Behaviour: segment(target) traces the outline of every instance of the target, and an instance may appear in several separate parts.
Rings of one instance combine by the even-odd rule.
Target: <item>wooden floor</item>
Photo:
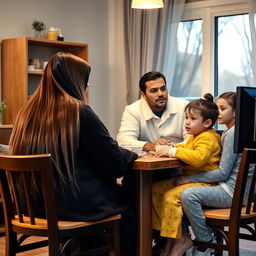
[[[46,256],[48,255],[48,251],[47,247],[43,247],[43,248],[32,250],[31,251],[17,254],[17,255],[22,256]],[[6,237],[2,236],[0,238],[0,256],[5,256],[5,238]],[[28,238],[28,242],[31,241],[38,241],[44,238],[32,237],[30,238]]]
[[[256,242],[243,240],[240,240],[240,248],[242,249],[246,249],[246,252],[242,253],[240,251],[241,256],[246,255],[244,256],[254,255],[256,256]],[[19,256],[47,256],[48,254],[48,252],[47,247],[44,247],[44,248],[32,250],[33,251],[16,254]],[[5,238],[4,236],[0,236],[0,256],[5,256]],[[38,241],[44,238],[33,237],[31,238],[29,238],[28,241]],[[188,255],[190,255],[189,252]],[[249,253],[251,252],[252,254]]]

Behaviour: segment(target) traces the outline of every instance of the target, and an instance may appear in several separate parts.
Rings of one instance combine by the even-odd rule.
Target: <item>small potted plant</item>
[[[41,38],[42,36],[43,31],[46,29],[46,24],[45,26],[44,22],[36,20],[34,20],[32,24],[32,28],[33,28],[35,33],[35,37],[37,37]]]
[[[2,120],[3,114],[5,111],[7,107],[7,105],[5,101],[6,100],[4,100],[0,102],[0,124],[2,124]]]

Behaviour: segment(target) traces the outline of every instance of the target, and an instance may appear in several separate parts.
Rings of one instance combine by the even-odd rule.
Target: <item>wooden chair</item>
[[[12,131],[13,126],[11,125],[0,125],[0,144],[3,144],[8,145],[10,136]]]
[[[255,165],[253,168],[253,174],[249,192],[249,197],[247,203],[243,206],[244,193],[250,164],[256,164],[256,149],[249,149],[245,148],[243,151],[234,193],[231,208],[223,209],[208,209],[203,211],[206,217],[206,221],[209,226],[213,227],[217,236],[217,244],[203,242],[194,240],[194,245],[207,248],[213,248],[218,251],[217,255],[222,255],[222,250],[227,250],[229,256],[239,256],[239,238],[249,240],[256,241],[256,199],[254,193],[255,189],[256,175]],[[242,230],[248,231],[242,233]]]
[[[66,249],[71,247],[75,238],[90,234],[93,232],[101,232],[101,234],[109,234],[112,239],[102,247],[85,252],[78,252],[76,247],[75,252],[69,252],[66,255],[101,255],[107,252],[111,255],[119,256],[119,221],[121,216],[117,215],[98,221],[93,222],[61,221],[57,218],[56,202],[53,183],[52,163],[50,154],[23,156],[0,155],[0,193],[2,194],[6,234],[6,249],[5,256],[11,256],[16,255],[16,253],[41,247],[48,245],[49,256],[53,256],[64,255]],[[37,180],[38,195],[42,196],[42,209],[45,209],[45,218],[40,218],[35,215],[35,210],[33,194],[31,192],[31,175],[35,176]],[[47,237],[46,241],[41,241],[29,244],[22,244],[25,239],[30,236],[40,236]],[[26,210],[21,210],[21,197],[23,198],[22,204],[26,203]],[[17,240],[17,234],[23,235]],[[23,196],[21,196],[21,191],[23,191]]]
[[[1,144],[9,145],[8,144],[9,140],[12,130],[13,126],[11,125],[0,125],[0,153],[2,149]],[[4,235],[4,225],[3,214],[2,203],[1,194],[0,197],[0,236]]]

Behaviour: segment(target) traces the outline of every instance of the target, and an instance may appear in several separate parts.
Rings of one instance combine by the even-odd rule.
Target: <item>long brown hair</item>
[[[56,170],[57,176],[62,184],[69,182],[74,187],[76,183],[76,164],[75,157],[79,142],[80,125],[79,112],[81,105],[85,104],[83,96],[88,82],[90,72],[90,68],[89,64],[80,58],[69,53],[57,53],[50,58],[46,67],[42,78],[37,89],[26,105],[21,109],[14,124],[13,131],[10,140],[10,153],[15,154],[30,154],[51,153]]]

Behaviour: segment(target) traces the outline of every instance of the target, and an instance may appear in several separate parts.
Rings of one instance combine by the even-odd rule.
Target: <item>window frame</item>
[[[218,88],[217,87],[217,63],[214,61],[217,59],[215,55],[216,53],[215,44],[215,23],[216,17],[223,16],[241,14],[249,13],[248,0],[221,0],[221,4],[219,0],[207,0],[203,1],[199,1],[185,4],[184,12],[183,14],[182,21],[187,21],[191,20],[202,19],[202,82],[201,95],[210,92],[216,96]]]

